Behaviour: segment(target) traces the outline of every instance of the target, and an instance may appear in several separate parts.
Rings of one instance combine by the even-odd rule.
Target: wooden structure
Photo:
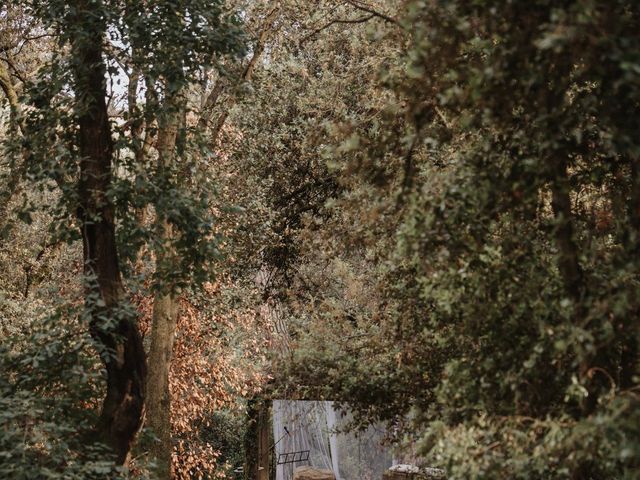
[[[294,463],[309,462],[310,450],[303,450],[299,451],[279,454],[277,461],[277,465],[281,465],[290,463]]]

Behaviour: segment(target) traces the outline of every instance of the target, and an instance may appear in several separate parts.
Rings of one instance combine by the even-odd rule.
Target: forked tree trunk
[[[97,343],[107,376],[107,390],[98,425],[100,438],[114,449],[119,464],[126,464],[134,439],[142,424],[144,414],[145,376],[145,355],[134,315],[125,307],[123,286],[119,267],[116,243],[113,206],[107,195],[111,185],[111,166],[113,147],[106,103],[105,67],[102,54],[102,45],[105,26],[87,2],[79,1],[75,4],[77,15],[70,31],[73,60],[74,85],[78,123],[78,145],[81,158],[80,167],[78,216],[83,242],[84,269],[86,285],[85,304],[90,316],[90,331]]]
[[[170,410],[171,402],[169,384],[169,376],[178,312],[177,298],[172,285],[163,285],[163,289],[155,294],[154,302],[149,357],[149,366],[147,404],[147,423],[157,437],[150,450],[151,457],[155,459],[156,467],[155,475],[160,479],[169,479],[171,475],[171,457],[172,451]],[[171,165],[174,160],[174,153],[181,111],[177,107],[166,113],[165,117],[160,119],[157,145],[159,168],[161,172]],[[158,212],[157,226],[162,246],[156,253],[156,262],[161,263],[172,263],[173,253],[171,245],[174,236],[172,227],[162,213]]]

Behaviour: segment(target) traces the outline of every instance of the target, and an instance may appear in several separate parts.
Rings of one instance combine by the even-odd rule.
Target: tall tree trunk
[[[259,427],[261,400],[260,398],[254,397],[249,399],[247,406],[247,420],[246,431],[244,437],[244,454],[245,461],[243,469],[244,475],[244,480],[258,480],[259,456],[259,442],[258,438],[259,432]]]
[[[77,15],[69,33],[72,44],[73,67],[78,125],[78,144],[81,157],[80,167],[78,216],[83,240],[84,270],[86,283],[85,304],[90,316],[90,332],[98,344],[107,375],[107,391],[98,425],[100,437],[115,450],[118,463],[126,464],[133,441],[143,422],[145,387],[145,355],[134,315],[124,305],[124,292],[117,255],[113,207],[107,195],[111,185],[111,166],[113,147],[106,103],[105,67],[102,55],[102,45],[105,25],[88,2],[80,1],[75,4]]]
[[[172,285],[164,285],[155,295],[154,301],[149,359],[148,391],[147,398],[148,425],[159,439],[151,446],[150,455],[155,458],[157,478],[169,479],[171,475],[171,462],[172,446],[171,437],[169,376],[178,312],[177,298]],[[163,174],[174,161],[174,154],[180,119],[180,108],[168,98],[167,112],[159,119],[159,127],[157,147],[158,153],[159,171]],[[156,251],[156,260],[158,264],[171,264],[174,255],[171,245],[174,236],[172,226],[159,211],[157,223],[162,246]]]
[[[177,320],[178,306],[175,296],[171,294],[157,293],[154,300],[151,336],[151,345],[149,353],[149,367],[147,401],[147,423],[159,440],[153,443],[150,452],[156,463],[156,476],[160,479],[171,479],[171,460],[172,452],[170,410],[171,403],[169,385],[169,374]]]
[[[244,480],[268,480],[272,474],[271,470],[272,452],[274,448],[271,425],[271,408],[272,402],[259,397],[253,397],[249,399],[247,407],[247,423],[244,439],[245,463],[243,467],[244,475]]]

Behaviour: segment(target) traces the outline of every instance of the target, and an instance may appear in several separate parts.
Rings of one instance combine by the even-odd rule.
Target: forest
[[[0,480],[66,479],[396,480],[443,478],[454,480],[640,480],[640,1],[624,0],[11,0],[0,3]]]

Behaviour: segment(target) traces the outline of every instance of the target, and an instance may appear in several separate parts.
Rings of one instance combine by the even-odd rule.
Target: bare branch
[[[376,16],[370,13],[370,15],[353,19],[335,19],[316,29],[309,34],[302,38],[299,43],[301,46],[307,41],[315,36],[319,33],[325,30],[335,24],[357,24],[366,22],[370,20]]]
[[[387,22],[392,23],[400,27],[399,21],[389,16],[374,9],[370,6],[361,1],[355,0],[345,0],[348,4],[357,9],[368,13]]]
[[[50,32],[37,35],[29,36],[23,36],[17,43],[13,44],[0,46],[0,52],[7,52],[16,48],[19,48],[19,51],[15,53],[19,53],[29,42],[53,36]]]

